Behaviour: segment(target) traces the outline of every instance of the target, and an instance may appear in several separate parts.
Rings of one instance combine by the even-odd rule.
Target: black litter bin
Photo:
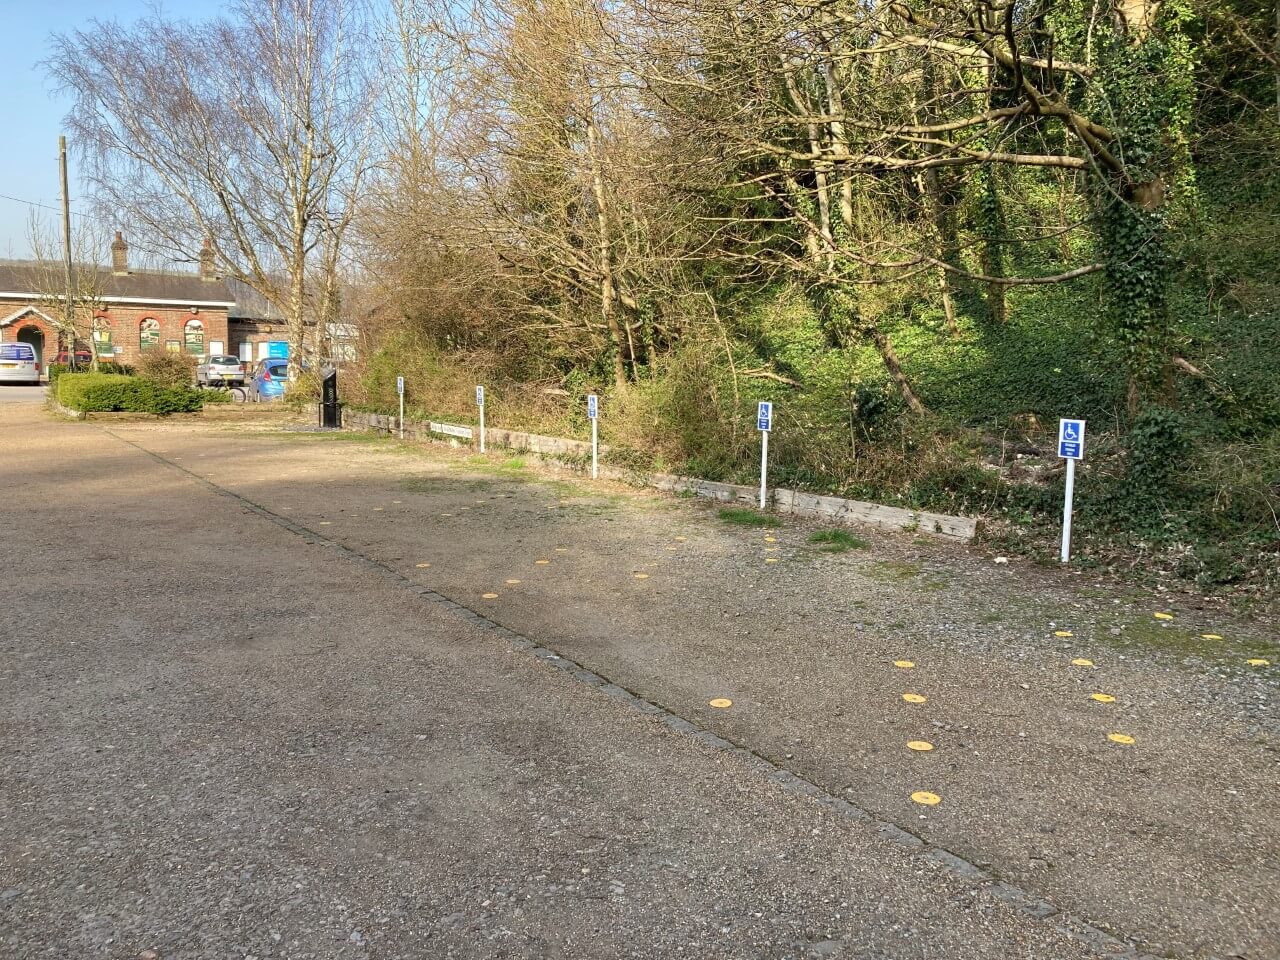
[[[338,401],[337,378],[337,370],[330,368],[324,372],[321,383],[320,422],[321,427],[334,428],[340,427],[340,406]]]

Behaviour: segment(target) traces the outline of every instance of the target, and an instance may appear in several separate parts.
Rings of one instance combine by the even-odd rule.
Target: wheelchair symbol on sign
[[[1064,425],[1063,432],[1063,439],[1067,441],[1079,441],[1079,428],[1077,424],[1068,422]]]

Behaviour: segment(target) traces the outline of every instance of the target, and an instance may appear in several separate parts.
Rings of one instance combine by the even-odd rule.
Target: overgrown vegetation
[[[643,4],[491,0],[463,18],[455,4],[411,3],[412,21],[448,24],[440,33],[407,30],[407,63],[449,65],[429,94],[399,103],[403,115],[433,120],[401,127],[397,166],[370,226],[389,309],[374,317],[355,401],[392,411],[396,376],[406,376],[413,413],[471,418],[474,383],[486,383],[490,424],[586,437],[585,395],[602,395],[602,436],[616,462],[750,483],[758,470],[757,400],[776,402],[770,476],[775,484],[913,507],[981,515],[998,546],[1050,557],[1061,513],[1062,467],[1051,446],[1059,416],[1089,420],[1088,454],[1077,485],[1078,562],[1171,575],[1264,598],[1280,592],[1280,229],[1280,136],[1270,7],[1227,2],[860,5],[837,0],[660,0]]]

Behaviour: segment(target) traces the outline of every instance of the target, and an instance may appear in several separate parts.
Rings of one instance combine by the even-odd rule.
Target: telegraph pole
[[[67,347],[68,353],[68,368],[75,371],[76,337],[72,297],[72,265],[69,196],[66,140],[65,136],[59,136],[59,159],[62,205],[64,266],[65,280],[64,322],[66,329],[70,331],[70,342]]]

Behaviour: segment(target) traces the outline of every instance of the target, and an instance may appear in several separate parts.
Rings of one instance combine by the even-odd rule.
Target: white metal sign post
[[[399,399],[399,435],[400,439],[404,439],[404,402],[405,382],[403,376],[397,376],[397,391]]]
[[[761,510],[765,510],[767,498],[767,476],[768,438],[772,423],[772,403],[767,401],[760,401],[758,405],[757,423],[758,429],[761,433],[761,468],[759,506]]]
[[[482,453],[486,452],[485,416],[485,388],[481,385],[476,385],[476,402],[479,408],[479,452]]]
[[[1062,538],[1060,559],[1062,563],[1069,563],[1075,471],[1075,462],[1084,459],[1085,420],[1060,419],[1058,443],[1058,455],[1066,460],[1066,472]]]
[[[587,414],[591,424],[592,464],[592,479],[598,479],[598,419],[599,407],[597,395],[593,394],[587,397]]]

